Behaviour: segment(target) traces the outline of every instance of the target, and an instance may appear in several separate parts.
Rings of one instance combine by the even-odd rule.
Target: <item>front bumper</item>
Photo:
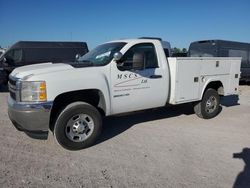
[[[12,122],[17,129],[21,131],[30,132],[44,131],[48,131],[49,127],[50,118],[50,114],[53,103],[54,102],[35,103],[29,104],[31,103],[19,103],[15,101],[10,97],[8,97],[8,111],[9,117]]]

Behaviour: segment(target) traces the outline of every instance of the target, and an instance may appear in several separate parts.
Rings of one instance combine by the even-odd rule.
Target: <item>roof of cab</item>
[[[162,41],[157,38],[137,38],[133,39],[125,39],[115,40],[107,42],[107,43],[116,42],[123,42],[127,43],[132,42],[136,42],[140,43],[138,42],[143,42],[147,43],[148,42],[152,42],[153,40],[156,41],[160,41],[162,44],[163,48],[169,48],[169,49],[171,48],[170,43],[166,41]]]

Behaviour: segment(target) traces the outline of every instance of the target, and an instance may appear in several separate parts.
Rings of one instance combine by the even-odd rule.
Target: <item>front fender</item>
[[[47,96],[47,100],[50,101],[54,101],[57,96],[61,94],[69,92],[82,90],[95,89],[101,91],[102,94],[105,101],[106,109],[106,115],[110,115],[110,96],[109,79],[108,74],[109,76],[109,69],[106,65],[106,67],[95,67],[81,68],[77,68],[70,70],[63,71],[46,74],[41,75],[32,77],[32,80],[45,80],[46,82]]]

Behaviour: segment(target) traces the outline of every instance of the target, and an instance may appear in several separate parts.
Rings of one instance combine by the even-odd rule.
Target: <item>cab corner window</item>
[[[123,56],[120,64],[118,67],[120,70],[133,70],[131,69],[138,70],[145,69],[156,68],[158,67],[158,63],[156,54],[154,46],[152,43],[141,43],[143,44],[139,44],[135,45],[128,50]]]

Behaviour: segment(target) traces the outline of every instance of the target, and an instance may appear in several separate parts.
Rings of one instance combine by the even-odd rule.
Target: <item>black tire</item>
[[[78,150],[86,148],[92,146],[95,142],[100,134],[102,129],[102,118],[99,112],[96,108],[89,104],[84,102],[74,102],[65,107],[59,115],[55,123],[54,130],[54,135],[56,140],[60,145],[66,149],[71,150]],[[73,138],[69,136],[69,133],[67,133],[69,125],[69,120],[74,121],[74,116],[78,116],[76,114],[85,115],[92,119],[91,120],[93,127],[90,134],[88,136],[85,141],[79,141],[80,137],[78,138],[79,140],[77,141],[72,140],[74,137]],[[85,132],[86,127],[81,131]],[[68,132],[73,131],[74,127],[70,131]],[[73,126],[75,125],[75,121],[74,123],[73,122]]]
[[[220,107],[220,98],[218,92],[215,90],[210,88],[206,90],[201,101],[197,102],[194,106],[194,110],[197,116],[204,119],[210,119],[218,115]],[[211,103],[212,100],[214,104],[215,105],[211,105],[211,109],[210,110],[208,106],[207,108],[207,104]]]

